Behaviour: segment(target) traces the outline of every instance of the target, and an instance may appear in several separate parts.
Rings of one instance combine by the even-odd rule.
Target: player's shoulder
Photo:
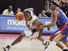
[[[55,15],[59,15],[60,13],[56,10],[54,10],[53,14]]]
[[[34,18],[32,19],[37,19],[39,18],[35,15],[31,16]]]
[[[53,17],[54,18],[59,16],[59,12],[56,10],[54,10],[51,15],[51,17]]]
[[[8,10],[9,9],[5,9],[4,12],[7,12]]]
[[[53,12],[58,14],[59,12],[57,10],[53,10],[55,11]]]

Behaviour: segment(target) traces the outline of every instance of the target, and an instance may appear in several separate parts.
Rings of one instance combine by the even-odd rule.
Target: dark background
[[[19,6],[22,10],[22,11],[26,8],[33,7],[35,10],[35,14],[37,14],[41,12],[42,10],[43,8],[44,10],[45,0],[0,0],[0,15],[2,13],[4,9],[8,8],[9,5],[12,5],[13,7],[13,9],[14,13]]]

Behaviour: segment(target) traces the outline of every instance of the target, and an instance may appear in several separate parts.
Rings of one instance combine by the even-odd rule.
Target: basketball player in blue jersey
[[[68,51],[68,47],[65,46],[67,45],[65,45],[62,43],[60,41],[61,39],[66,42],[66,43],[68,46],[68,37],[67,39],[68,35],[68,28],[66,28],[68,23],[67,24],[68,20],[68,19],[64,12],[58,7],[59,5],[58,6],[59,2],[57,1],[51,1],[51,10],[53,11],[51,15],[52,20],[53,21],[49,24],[45,26],[48,27],[49,30],[50,28],[51,27],[55,25],[57,25],[59,29],[59,31],[54,35],[56,35],[52,40],[52,42],[51,42],[46,50],[47,51],[49,51],[47,50],[54,46],[51,45],[54,45],[55,43],[55,45],[59,42],[60,42],[60,47],[61,45],[63,49],[63,51]]]

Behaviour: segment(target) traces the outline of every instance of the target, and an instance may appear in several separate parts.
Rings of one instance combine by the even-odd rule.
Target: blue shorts
[[[66,42],[68,42],[68,26],[67,24],[63,33],[62,34],[64,35],[64,39],[63,37],[61,41]]]
[[[67,26],[62,34],[64,34],[65,37],[63,38],[62,39],[63,42],[68,42],[68,26]]]
[[[64,36],[68,36],[68,24],[65,28],[64,32],[61,34],[64,34]]]
[[[68,42],[68,36],[66,36],[60,40],[63,42]]]

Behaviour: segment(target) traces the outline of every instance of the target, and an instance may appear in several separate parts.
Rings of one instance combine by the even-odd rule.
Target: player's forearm
[[[43,29],[43,25],[39,25],[36,29],[37,31],[41,31]]]
[[[56,24],[51,23],[47,25],[43,25],[43,27],[52,27],[56,25]]]

